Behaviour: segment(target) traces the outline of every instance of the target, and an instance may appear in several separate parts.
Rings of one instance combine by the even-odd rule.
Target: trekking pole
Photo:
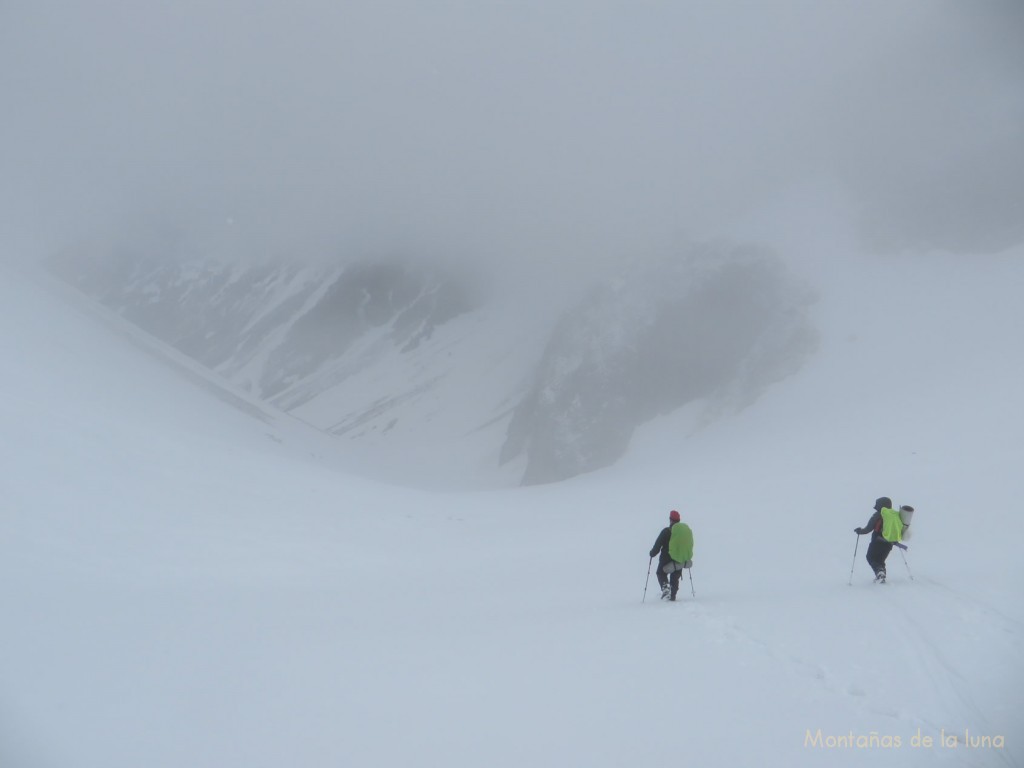
[[[915,580],[909,568],[904,552],[907,548],[906,546],[895,542],[895,546],[899,549],[904,563],[908,573],[910,580]]]
[[[643,595],[642,603],[645,603],[646,594],[649,582],[649,578],[650,574],[651,566],[653,562],[653,557],[651,557],[649,561],[649,565],[647,574],[647,578],[645,582],[645,587]]]
[[[855,549],[851,566],[850,579],[849,577],[848,585],[852,586],[852,582],[853,574],[856,562],[856,558],[857,550],[859,546],[859,540],[860,536],[858,533],[856,541]]]
[[[688,569],[689,573],[689,577],[691,582],[691,594],[695,599],[695,591],[693,583],[692,572],[692,566]]]

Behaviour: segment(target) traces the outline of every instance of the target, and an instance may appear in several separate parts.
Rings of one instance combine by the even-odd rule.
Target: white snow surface
[[[214,384],[165,349],[145,345],[33,275],[6,271],[2,276],[0,591],[0,766],[15,768],[116,768],[300,766],[933,766],[1011,766],[1024,761],[1024,567],[1020,553],[1024,410],[1021,404],[1024,253],[988,258],[912,257],[837,263],[817,308],[823,347],[811,363],[745,410],[706,425],[692,407],[645,425],[617,466],[567,482],[534,488],[440,493],[383,485],[345,473],[324,436]],[[906,565],[894,550],[885,586],[872,585],[861,538],[849,586],[856,536],[880,494],[917,507]],[[653,574],[644,598],[649,550],[673,507],[695,531],[695,565],[677,603],[660,602]]]

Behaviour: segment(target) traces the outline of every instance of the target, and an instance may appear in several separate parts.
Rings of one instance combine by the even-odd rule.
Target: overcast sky
[[[256,253],[394,252],[459,253],[508,263],[583,257],[647,247],[676,238],[728,234],[733,226],[801,184],[835,185],[856,207],[875,243],[1000,248],[1024,238],[1024,13],[1020,2],[676,2],[569,0],[559,2],[298,0],[3,0],[0,4],[0,197],[5,248],[50,249],[88,239],[170,231]]]

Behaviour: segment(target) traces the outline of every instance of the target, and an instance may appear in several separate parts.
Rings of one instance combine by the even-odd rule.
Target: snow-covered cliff
[[[398,261],[311,266],[298,263],[248,266],[205,259],[170,259],[130,252],[99,258],[64,257],[53,262],[56,273],[121,316],[268,403],[336,436],[358,442],[360,454],[376,475],[422,484],[471,485],[520,481],[529,484],[557,481],[612,464],[627,449],[634,428],[656,416],[698,402],[706,418],[750,404],[768,385],[795,371],[815,346],[815,333],[806,316],[813,294],[788,271],[780,258],[765,250],[727,245],[700,245],[666,258],[639,260],[611,275],[588,275],[583,298],[557,307],[542,306],[527,295],[498,297],[475,290],[469,280],[450,271]]]

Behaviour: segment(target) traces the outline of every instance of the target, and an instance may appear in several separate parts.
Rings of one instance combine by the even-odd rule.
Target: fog
[[[539,265],[572,272],[594,260],[739,231],[798,190],[832,190],[867,247],[995,251],[1024,239],[1024,11],[1014,2],[705,3],[611,2],[425,2],[178,0],[174,2],[6,0],[0,7],[0,184],[5,250],[42,253],[88,241],[185,239],[197,249],[248,257],[404,254],[468,259],[506,275],[531,275]]]

